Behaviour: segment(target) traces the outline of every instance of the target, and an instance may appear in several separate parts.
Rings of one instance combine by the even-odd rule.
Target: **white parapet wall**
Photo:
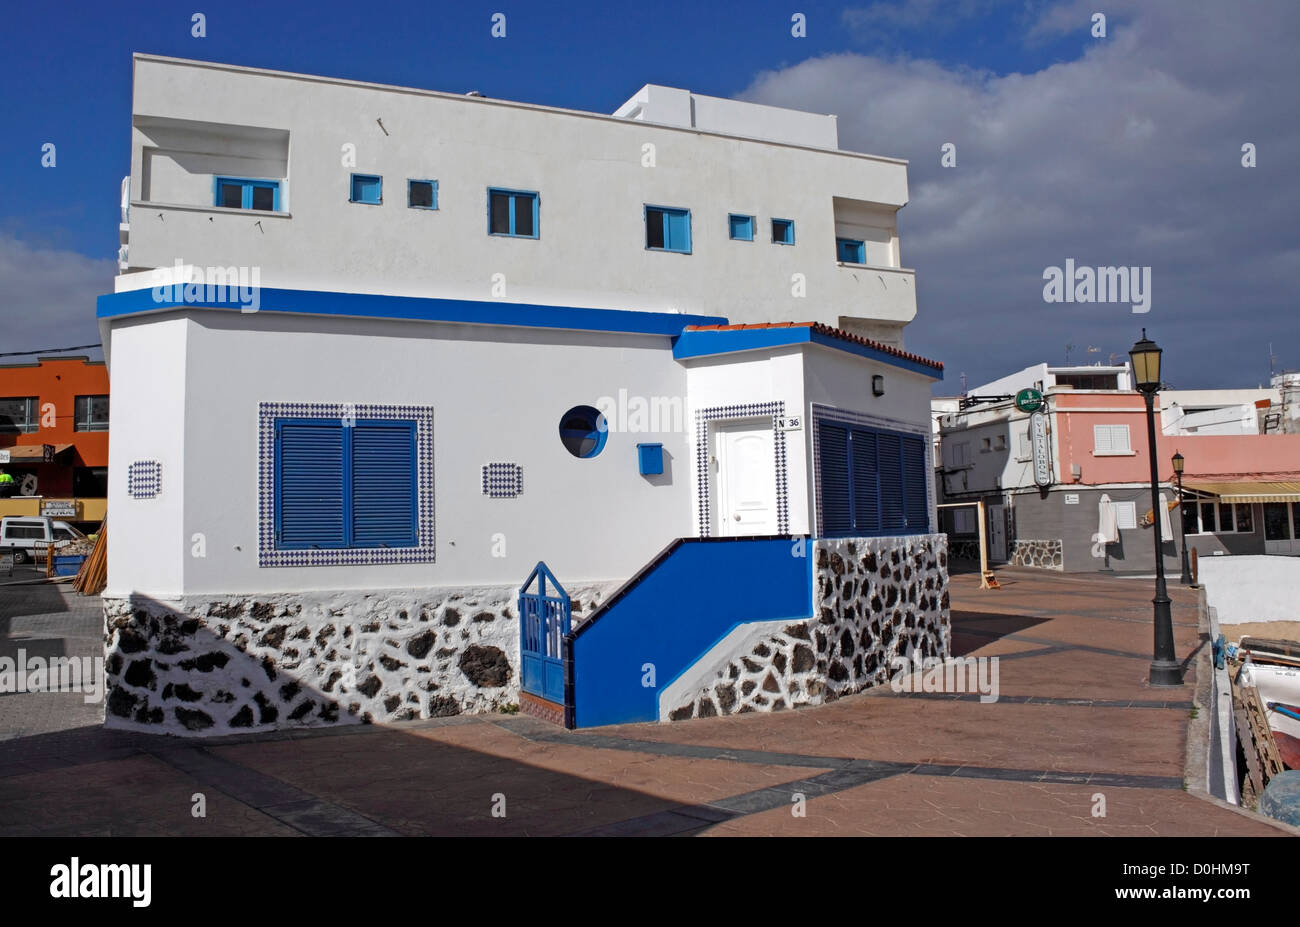
[[[1254,622],[1300,620],[1300,558],[1266,555],[1244,556],[1202,557],[1198,564],[1198,579],[1206,588],[1207,605],[1216,610],[1218,623],[1230,625]]]

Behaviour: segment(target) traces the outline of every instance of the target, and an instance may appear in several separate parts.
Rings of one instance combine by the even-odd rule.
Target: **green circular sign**
[[[1020,390],[1016,395],[1015,400],[1015,405],[1018,410],[1030,413],[1035,412],[1042,408],[1044,404],[1043,396],[1038,390],[1030,388]]]

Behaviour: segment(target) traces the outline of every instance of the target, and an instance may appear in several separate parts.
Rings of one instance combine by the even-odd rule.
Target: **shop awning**
[[[1219,501],[1227,503],[1300,502],[1300,481],[1247,482],[1243,481],[1221,482],[1198,482],[1188,481],[1187,488],[1219,497]]]
[[[47,445],[36,444],[34,445],[17,445],[6,448],[0,448],[0,450],[6,451],[11,462],[42,462],[45,458],[45,449]],[[57,456],[72,447],[70,443],[48,445],[53,448],[52,455]]]

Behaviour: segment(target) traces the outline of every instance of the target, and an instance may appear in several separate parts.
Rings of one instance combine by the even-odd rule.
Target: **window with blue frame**
[[[685,209],[646,205],[645,210],[646,240],[646,249],[687,253],[691,253],[690,211]]]
[[[274,530],[277,549],[327,549],[416,547],[417,542],[416,422],[399,420],[287,419],[275,420],[274,473]]]
[[[826,537],[862,537],[925,533],[929,531],[928,487],[925,460],[925,439],[921,436],[819,419],[817,423],[821,534]]]
[[[214,181],[214,205],[220,207],[251,210],[280,211],[280,181],[227,177],[216,177]]]
[[[408,180],[408,207],[434,210],[438,208],[437,202],[438,184],[437,180]]]
[[[730,239],[742,241],[754,241],[754,216],[730,214],[728,218]]]
[[[865,241],[847,238],[837,238],[837,258],[840,263],[865,264]]]
[[[373,205],[382,205],[382,177],[377,175],[351,174],[350,202]]]
[[[789,245],[794,245],[795,241],[795,233],[793,220],[773,218],[771,222],[772,238],[773,243]]]
[[[489,234],[514,237],[538,238],[539,212],[537,192],[499,189],[488,189],[488,212]]]

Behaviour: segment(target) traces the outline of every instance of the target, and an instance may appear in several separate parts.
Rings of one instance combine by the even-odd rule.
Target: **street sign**
[[[6,464],[10,463],[11,459],[10,450],[0,450],[0,464]]]
[[[1031,413],[1039,411],[1044,405],[1043,397],[1040,391],[1032,388],[1021,389],[1016,395],[1015,400],[1015,407],[1020,411]]]
[[[40,506],[40,515],[58,518],[77,518],[77,503],[72,500],[42,500]]]
[[[1033,453],[1033,467],[1035,484],[1041,487],[1051,486],[1050,446],[1048,436],[1046,416],[1041,412],[1034,412],[1030,417],[1030,430]]]

